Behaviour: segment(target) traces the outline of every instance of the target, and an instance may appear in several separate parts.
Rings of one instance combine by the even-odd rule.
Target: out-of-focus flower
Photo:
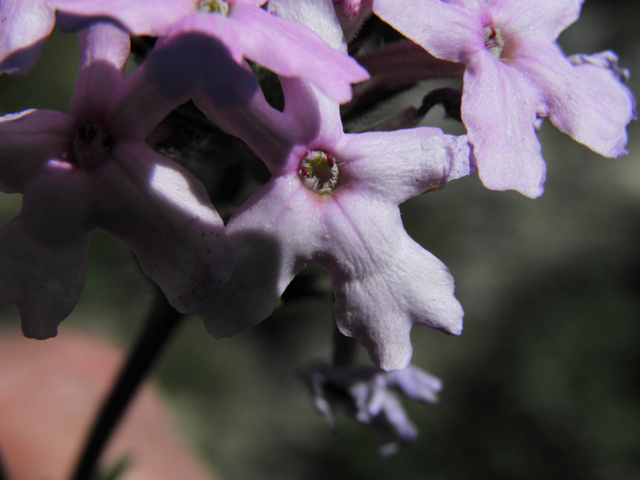
[[[451,137],[434,128],[421,128],[392,132],[344,134],[338,104],[304,81],[281,79],[285,97],[285,112],[272,109],[260,95],[255,95],[248,109],[240,106],[221,110],[211,105],[207,98],[195,98],[196,104],[214,121],[231,133],[240,136],[265,162],[273,176],[228,222],[227,232],[236,249],[238,264],[227,286],[214,291],[208,301],[205,323],[209,331],[216,337],[233,335],[263,320],[272,312],[284,290],[296,274],[307,265],[317,263],[329,272],[336,297],[334,309],[340,330],[346,335],[357,338],[377,364],[386,369],[405,368],[411,359],[410,329],[418,322],[455,335],[461,333],[463,311],[454,296],[453,279],[444,265],[410,238],[403,228],[398,205],[411,197],[442,187],[450,180],[467,175],[473,170],[465,137]],[[288,13],[300,5],[299,19],[308,14],[319,33],[328,32],[327,41],[337,47],[344,46],[341,34],[331,38],[339,30],[331,2],[320,1],[302,3],[273,2],[278,7],[284,4]]]
[[[635,117],[633,96],[621,82],[618,74],[615,55],[609,54],[610,64],[600,65],[593,62],[574,64],[564,56],[555,41],[560,33],[579,17],[582,0],[462,0],[456,1],[426,0],[374,0],[373,9],[375,14],[438,58],[465,64],[462,115],[477,162],[480,177],[487,188],[499,190],[514,189],[530,197],[542,195],[546,169],[535,130],[538,117],[548,117],[556,127],[601,155],[617,157],[626,153],[626,125]]]
[[[5,331],[0,336],[0,449],[4,466],[10,479],[65,479],[70,477],[92,423],[124,359],[123,353],[102,339],[72,330],[65,335],[42,344]],[[180,478],[192,480],[212,479],[202,464],[179,437],[157,392],[149,385],[144,385],[136,396],[106,449],[99,466],[106,472],[125,459],[127,466],[118,480],[174,480]]]
[[[308,382],[313,395],[316,408],[320,411],[331,428],[335,428],[334,411],[341,410],[356,421],[369,427],[381,445],[380,452],[383,456],[395,453],[400,446],[414,441],[419,434],[415,425],[408,417],[396,393],[400,392],[412,400],[427,403],[434,403],[438,401],[437,394],[443,389],[440,380],[418,368],[411,365],[404,369],[387,372],[374,367],[364,366],[332,366],[325,363],[314,363],[302,370],[300,375]]]
[[[43,110],[31,110],[0,118],[0,188],[4,193],[23,193],[23,207],[21,213],[0,229],[0,304],[15,303],[20,310],[24,335],[41,339],[56,335],[58,325],[74,308],[83,290],[89,234],[96,227],[102,228],[132,248],[146,274],[160,286],[173,306],[184,314],[198,310],[203,283],[222,283],[229,278],[233,264],[233,249],[225,235],[223,223],[210,202],[203,186],[188,171],[152,150],[145,143],[145,138],[174,106],[147,85],[142,69],[125,80],[124,69],[129,53],[129,36],[115,27],[100,24],[81,34],[81,68],[69,114]]]

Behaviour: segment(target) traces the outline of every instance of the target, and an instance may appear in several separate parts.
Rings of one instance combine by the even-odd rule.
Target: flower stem
[[[88,438],[72,478],[74,480],[86,480],[94,478],[96,465],[112,433],[150,369],[159,354],[179,323],[184,316],[170,306],[163,294],[158,290],[153,308],[147,319],[142,333],[138,339],[109,396],[106,400]]]

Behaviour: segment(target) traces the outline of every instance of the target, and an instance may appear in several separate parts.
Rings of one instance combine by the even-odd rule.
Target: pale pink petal
[[[307,143],[311,149],[322,145],[330,150],[343,134],[343,127],[340,114],[340,107],[338,103],[323,93],[309,82],[297,79],[281,79],[281,85],[284,93],[285,101],[284,113],[289,116],[295,126],[298,143]]]
[[[323,230],[321,207],[308,204],[309,191],[301,184],[295,173],[285,176],[275,177],[266,185],[252,196],[230,220],[227,227],[227,233],[236,250],[237,264],[229,282],[219,288],[213,289],[205,299],[206,305],[204,321],[209,333],[218,338],[232,336],[260,322],[270,315],[288,284],[301,269],[312,263],[314,253],[327,241],[329,234]]]
[[[333,281],[336,302],[334,309],[338,325],[343,334],[357,338],[367,350],[374,363],[385,369],[403,369],[409,364],[412,352],[410,333],[413,324],[421,324],[453,334],[461,334],[463,312],[459,302],[455,299],[453,279],[444,264],[412,240],[404,231],[399,210],[395,205],[374,200],[367,196],[348,193],[338,197],[324,213],[325,227],[331,236],[331,246],[328,261],[318,260],[319,264],[328,270]]]
[[[49,0],[57,8],[57,23],[61,28],[69,30],[81,30],[97,20],[107,20],[114,23],[135,35],[162,36],[166,34],[170,27],[183,17],[196,11],[196,0],[55,0]]]
[[[456,5],[446,3],[440,0],[373,0],[373,7],[374,13],[408,38],[424,47],[427,51],[436,57],[455,62],[463,61],[470,55],[484,48],[483,31],[483,20],[475,11]]]
[[[622,82],[612,67],[602,67],[586,61],[579,65],[573,65],[562,54],[557,47],[537,45],[523,54],[517,63],[518,68],[524,70],[537,84],[542,91],[548,108],[548,114],[554,126],[603,156],[618,157],[626,153],[625,147],[627,142],[626,126],[635,116],[634,112],[635,102],[632,94]],[[611,66],[617,66],[616,56],[609,51]]]
[[[561,32],[578,19],[583,0],[488,0],[487,4],[493,18],[493,24],[506,34],[525,37],[529,40],[540,40],[548,42],[554,42]]]
[[[3,0],[0,4],[0,73],[6,73],[14,75],[23,75],[29,72],[35,65],[39,58],[41,49],[53,28],[55,20],[53,9],[47,4],[46,0]]]
[[[282,77],[299,78],[311,82],[325,94],[339,103],[349,102],[352,95],[350,83],[359,83],[369,78],[368,73],[346,54],[333,49],[314,33],[302,25],[290,20],[271,15],[263,10],[243,5],[236,5],[233,9],[229,19],[233,19],[244,33],[240,38],[245,57],[259,64]]]
[[[41,339],[56,336],[58,324],[68,316],[78,301],[83,288],[89,233],[95,225],[91,212],[90,192],[91,186],[87,179],[87,173],[81,169],[75,169],[66,162],[53,160],[43,167],[39,175],[28,183],[24,191],[22,212],[0,230],[0,304],[11,302],[17,305],[21,314],[23,331],[26,336]]]
[[[185,169],[156,153],[140,141],[116,143],[110,160],[99,166],[93,173],[96,178],[94,189],[95,214],[98,226],[133,249],[146,275],[159,285],[172,305],[182,313],[192,313],[200,309],[201,291],[207,283],[218,285],[228,280],[233,266],[234,258],[233,249],[225,235],[223,223],[210,201],[202,184]]]
[[[100,23],[90,27],[79,34],[79,43],[81,58],[80,69],[70,109],[71,114],[81,122],[103,118],[111,102],[111,98],[124,79],[124,70],[129,56],[130,48],[129,35],[113,25]]]
[[[57,158],[62,158],[63,153],[70,149],[70,139],[74,135],[76,127],[75,120],[70,115],[48,110],[28,110],[15,114],[6,115],[0,118],[0,191],[7,193],[23,192],[26,183],[35,176],[47,161]]]
[[[529,197],[534,198],[542,194],[546,168],[535,132],[534,127],[540,102],[538,94],[524,74],[496,59],[487,52],[483,52],[473,58],[473,62],[468,64],[464,76],[464,85],[462,101],[462,119],[468,131],[467,135],[475,157],[480,178],[486,187],[495,190],[516,190]]]
[[[345,135],[337,146],[340,156],[337,161],[346,161],[345,168],[348,182],[357,183],[361,192],[367,194],[368,198],[387,201],[397,205],[413,197],[445,186],[448,181],[468,175],[474,171],[474,167],[470,160],[470,153],[466,138],[444,135],[440,129],[425,127],[391,132],[379,132]]]

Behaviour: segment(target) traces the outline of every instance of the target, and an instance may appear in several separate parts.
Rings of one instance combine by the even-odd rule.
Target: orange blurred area
[[[56,480],[69,478],[74,468],[90,427],[124,359],[123,352],[102,339],[89,334],[67,330],[63,335],[44,341],[26,339],[17,332],[2,332],[0,339],[0,454],[10,480]],[[196,480],[213,478],[178,435],[158,394],[152,386],[147,384],[140,391],[123,418],[102,458],[101,467],[107,470],[125,458],[131,461],[120,480],[174,480],[180,478]]]

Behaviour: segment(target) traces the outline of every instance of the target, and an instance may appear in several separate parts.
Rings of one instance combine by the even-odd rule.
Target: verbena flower
[[[232,270],[233,250],[224,233],[223,223],[211,204],[203,186],[183,168],[152,150],[145,143],[145,138],[175,105],[169,103],[149,86],[141,69],[125,81],[124,69],[129,53],[129,36],[113,26],[94,26],[80,36],[81,67],[69,114],[45,110],[30,110],[0,118],[0,189],[5,193],[23,193],[23,207],[21,213],[0,229],[0,306],[11,301],[19,307],[24,335],[40,339],[55,336],[58,324],[74,309],[83,288],[89,235],[95,227],[102,228],[133,249],[145,273],[161,287],[174,307],[183,313],[199,310],[201,289],[207,282],[220,283],[228,279]]]
[[[530,197],[537,197],[542,193],[545,176],[545,167],[534,127],[539,117],[548,117],[556,127],[601,155],[615,157],[624,154],[627,138],[625,127],[635,117],[633,96],[620,80],[614,54],[609,54],[610,61],[607,65],[591,62],[575,64],[565,57],[555,42],[559,34],[579,17],[582,0],[450,0],[373,0],[373,10],[378,16],[438,58],[465,64],[462,115],[477,162],[480,177],[487,188],[499,190],[514,189]]]
[[[195,98],[196,103],[207,115],[230,133],[238,135],[263,159],[273,175],[270,181],[247,201],[228,223],[227,232],[236,249],[238,264],[227,286],[214,290],[208,302],[204,323],[215,337],[230,336],[261,321],[272,312],[284,290],[296,274],[307,265],[318,263],[330,273],[336,298],[334,309],[340,330],[346,335],[355,337],[365,346],[376,363],[386,369],[405,368],[411,357],[410,331],[415,322],[455,334],[461,333],[463,311],[454,296],[453,279],[444,265],[410,238],[403,228],[398,205],[411,197],[442,187],[449,181],[471,173],[469,150],[465,138],[445,135],[437,128],[422,128],[393,132],[344,134],[338,104],[304,81],[281,78],[285,99],[285,112],[272,109],[258,90],[248,107],[216,108],[207,97]],[[324,40],[337,47],[344,47],[331,2],[305,2],[296,13],[299,20],[309,15],[317,32],[329,32]]]
[[[380,444],[380,454],[387,455],[395,453],[400,446],[413,442],[418,437],[418,430],[408,416],[398,397],[399,392],[412,400],[427,403],[434,403],[438,401],[437,394],[443,389],[439,379],[416,367],[411,365],[404,369],[387,372],[370,366],[334,366],[323,363],[314,363],[302,370],[301,375],[308,383],[314,397],[315,406],[323,415],[331,429],[335,429],[334,411],[342,411],[359,423],[369,427]]]

